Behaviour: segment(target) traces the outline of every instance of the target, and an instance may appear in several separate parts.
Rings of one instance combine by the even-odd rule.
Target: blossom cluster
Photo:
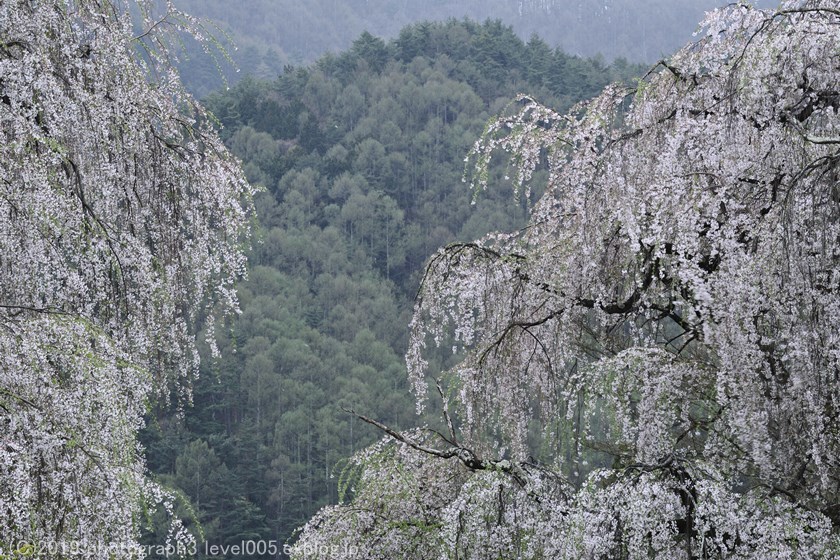
[[[525,95],[488,128],[467,159],[478,166],[473,187],[479,192],[486,184],[488,163],[498,150],[511,150],[520,188],[535,177],[534,170],[548,161],[548,184],[525,230],[443,248],[430,261],[417,300],[406,359],[412,386],[422,410],[432,376],[448,398],[447,424],[454,429],[431,454],[426,446],[408,445],[413,455],[370,467],[374,475],[353,502],[326,510],[303,531],[302,542],[357,541],[369,533],[379,535],[383,557],[424,545],[438,558],[831,558],[840,553],[840,351],[840,170],[839,9],[820,0],[789,0],[772,12],[738,4],[708,13],[698,39],[658,65],[633,88],[617,84],[561,117]],[[448,372],[430,372],[430,353],[443,344],[464,358]],[[398,477],[414,468],[438,473],[421,481]],[[505,448],[516,468],[490,469]],[[431,512],[418,507],[425,494],[441,497]],[[549,489],[531,487],[548,476],[559,481]],[[448,446],[462,450],[465,462],[440,451]],[[440,525],[440,538],[414,529]]]
[[[225,150],[200,106],[184,91],[168,62],[165,32],[190,24],[173,11],[157,12],[158,3],[140,0],[131,7],[106,0],[7,1],[0,3],[0,305],[0,536],[11,542],[136,543],[143,512],[161,503],[172,513],[171,499],[147,478],[136,434],[151,399],[173,393],[185,401],[198,365],[195,334],[202,320],[236,310],[233,281],[244,272],[243,242],[248,238],[251,190],[233,157]],[[191,538],[176,520],[169,531],[172,542],[189,543]],[[109,557],[102,553],[65,555],[69,557]]]

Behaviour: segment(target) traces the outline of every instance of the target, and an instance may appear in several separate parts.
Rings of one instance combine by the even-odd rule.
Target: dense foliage
[[[438,247],[455,239],[469,240],[492,229],[521,227],[534,197],[512,201],[509,190],[493,189],[472,207],[470,190],[462,183],[463,159],[492,114],[511,102],[520,89],[539,92],[547,102],[564,107],[596,93],[609,81],[640,70],[636,67],[610,67],[553,51],[537,39],[525,44],[508,28],[496,23],[452,22],[408,27],[391,43],[363,34],[345,54],[326,56],[310,67],[290,68],[275,82],[248,81],[205,100],[222,125],[224,142],[242,159],[248,178],[266,189],[254,200],[260,215],[259,241],[251,253],[249,279],[239,287],[242,317],[220,330],[223,358],[213,366],[208,359],[194,393],[195,406],[185,411],[183,421],[166,409],[156,410],[144,435],[150,468],[167,484],[178,487],[191,504],[209,543],[234,544],[248,538],[285,539],[321,507],[339,500],[339,480],[346,458],[378,439],[378,433],[343,409],[355,409],[402,427],[416,422],[404,362],[411,306],[425,261]],[[491,174],[503,183],[504,168],[498,165]]]
[[[545,156],[549,162],[548,186],[525,229],[444,247],[429,262],[415,309],[407,355],[410,379],[420,409],[433,398],[443,406],[437,430],[397,431],[367,417],[390,437],[356,456],[348,482],[353,499],[321,511],[304,529],[295,557],[366,558],[836,558],[840,552],[840,341],[837,318],[840,307],[840,91],[840,9],[821,0],[793,0],[771,13],[739,4],[708,14],[701,39],[678,52],[633,89],[616,84],[564,116],[524,96],[487,129],[470,154],[479,169],[473,185],[479,192],[494,180],[483,173],[498,148],[510,151],[520,170],[517,185],[525,184]],[[441,374],[433,364],[442,345],[463,359]]]
[[[146,513],[161,503],[171,511],[171,497],[147,478],[136,436],[149,400],[175,393],[177,402],[188,402],[190,381],[198,370],[194,326],[236,310],[235,279],[244,272],[243,242],[247,240],[252,189],[208,122],[205,113],[184,90],[168,65],[166,39],[170,25],[192,25],[178,12],[156,13],[151,2],[140,1],[133,5],[134,18],[112,2],[101,0],[7,1],[0,2],[0,491],[0,557],[15,549],[21,556],[99,558],[141,556],[138,529]],[[166,541],[191,544],[176,520],[166,526]]]

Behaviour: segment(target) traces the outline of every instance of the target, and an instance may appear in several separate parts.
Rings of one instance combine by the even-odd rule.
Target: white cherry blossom
[[[302,531],[296,558],[313,558],[306,545],[356,545],[366,552],[332,558],[404,557],[401,550],[424,551],[423,558],[836,558],[840,553],[840,93],[840,8],[823,0],[795,0],[770,13],[740,3],[708,14],[698,40],[655,67],[634,89],[615,84],[563,117],[523,95],[489,127],[467,159],[478,166],[473,185],[478,192],[487,185],[487,165],[497,150],[510,150],[521,189],[546,160],[550,173],[546,191],[523,231],[445,247],[431,259],[417,300],[407,358],[411,384],[422,410],[433,377],[448,401],[443,431],[402,434],[380,425],[398,444],[384,444],[357,458],[362,480],[352,501],[324,511]],[[454,344],[463,361],[447,372],[430,371],[435,344]],[[382,513],[360,529],[360,515],[376,505]],[[420,496],[436,496],[432,510],[417,509]],[[423,527],[440,527],[441,532],[411,530],[422,519]],[[399,474],[423,471],[423,483]]]
[[[236,311],[234,280],[244,273],[252,191],[235,161],[215,134],[203,109],[184,91],[169,63],[167,44],[181,28],[197,30],[196,23],[170,6],[144,0],[127,4],[105,0],[5,0],[0,3],[0,558],[28,543],[43,557],[111,558],[108,547],[115,547],[121,559],[144,555],[136,540],[146,512],[160,503],[172,513],[170,498],[147,478],[136,435],[151,399],[172,396],[185,402],[199,362],[194,336],[202,321]],[[176,520],[169,536],[185,545],[190,539]]]

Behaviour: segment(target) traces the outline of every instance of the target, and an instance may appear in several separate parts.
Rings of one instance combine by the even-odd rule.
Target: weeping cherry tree
[[[99,558],[142,558],[138,531],[156,505],[172,510],[172,499],[148,478],[136,436],[149,402],[158,397],[188,403],[190,381],[198,371],[197,330],[207,323],[211,344],[213,319],[237,310],[233,281],[245,271],[244,246],[248,238],[252,190],[211,127],[207,113],[184,91],[172,66],[169,45],[183,29],[201,35],[200,25],[168,4],[144,0],[127,3],[109,0],[3,0],[0,4],[0,557]],[[169,533],[170,544],[191,545],[191,537],[175,519]]]
[[[431,396],[443,414],[439,425],[402,433],[368,418],[388,433],[385,440],[357,456],[342,476],[347,502],[324,509],[301,531],[294,558],[580,559],[585,558],[836,558],[840,553],[840,93],[840,9],[825,0],[794,0],[771,12],[739,4],[709,13],[696,40],[660,64],[634,87],[611,85],[600,96],[561,116],[524,95],[489,126],[468,157],[476,193],[488,185],[490,160],[500,151],[510,152],[518,185],[526,190],[537,167],[548,167],[547,187],[525,230],[443,248],[430,259],[416,302],[406,363],[421,411]],[[457,366],[437,373],[441,346],[461,356]]]

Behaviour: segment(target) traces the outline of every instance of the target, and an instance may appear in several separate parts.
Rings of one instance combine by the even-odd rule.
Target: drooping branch
[[[519,484],[523,486],[527,483],[524,468],[529,467],[538,467],[534,464],[526,462],[521,464],[507,459],[483,459],[471,449],[454,441],[450,442],[451,446],[447,449],[437,449],[424,445],[376,420],[358,413],[351,409],[342,409],[363,421],[377,428],[395,440],[400,442],[415,450],[427,455],[443,459],[455,459],[472,471],[489,470],[503,472],[509,475]]]

